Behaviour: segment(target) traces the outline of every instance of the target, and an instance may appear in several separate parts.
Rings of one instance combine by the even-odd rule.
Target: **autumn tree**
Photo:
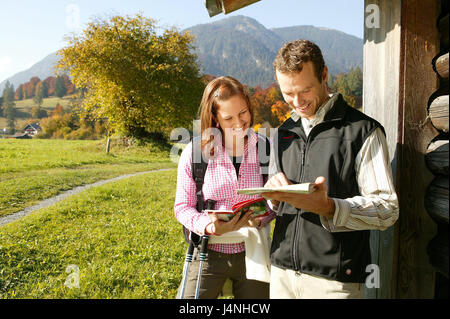
[[[269,123],[271,127],[276,127],[280,125],[284,120],[288,118],[289,114],[289,108],[284,101],[280,90],[277,84],[273,82],[270,86],[263,90],[259,86],[253,89],[248,90],[251,94],[251,100],[254,106],[255,122],[261,124],[265,122]],[[281,113],[286,112],[286,115]]]
[[[196,63],[196,57],[192,52],[192,43],[193,39],[189,33],[181,33],[174,29],[160,30],[155,21],[139,15],[134,16],[115,16],[107,20],[93,20],[80,35],[74,35],[68,39],[68,46],[59,51],[60,59],[57,69],[69,71],[77,88],[87,88],[82,106],[98,118],[108,118],[110,126],[127,136],[142,140],[163,134],[167,136],[171,129],[181,126],[187,127],[191,124],[199,103],[204,86],[199,75],[199,69]]]
[[[254,119],[255,123],[262,123],[266,121],[270,122],[271,116],[271,105],[269,105],[265,104],[265,96],[264,92],[259,85],[257,87],[249,91],[253,92],[250,98],[252,105],[253,103],[254,109]]]
[[[39,106],[33,106],[31,109],[30,113],[32,118],[39,119],[40,119],[44,118],[48,116],[48,114],[46,110]]]
[[[362,107],[362,97],[363,77],[362,70],[358,67],[351,69],[347,74],[341,73],[337,75],[333,82],[332,87],[332,91],[341,93],[344,99],[347,103],[353,107],[358,108]]]
[[[20,85],[16,91],[15,94],[15,99],[21,101],[19,100],[23,100],[24,96],[23,89],[23,85]]]
[[[37,84],[41,82],[40,78],[38,77],[32,77],[29,82],[25,83],[23,86],[23,88],[24,98],[27,99],[34,97],[36,90],[36,88]]]
[[[47,97],[50,96],[54,96],[55,94],[54,90],[56,79],[56,78],[52,76],[48,76],[44,81],[45,84],[47,88]]]
[[[64,112],[64,110],[62,106],[58,103],[53,111],[52,115],[53,117],[58,116],[62,116]]]
[[[279,122],[275,125],[278,126],[290,117],[290,109],[287,103],[284,102],[280,100],[278,100],[272,105],[271,110],[273,115],[278,121]]]

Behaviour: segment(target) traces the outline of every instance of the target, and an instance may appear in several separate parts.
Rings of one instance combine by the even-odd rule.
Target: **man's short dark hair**
[[[287,43],[280,49],[275,59],[273,64],[275,72],[278,71],[283,73],[288,72],[301,72],[303,68],[303,63],[311,61],[313,62],[315,75],[321,83],[322,81],[322,77],[325,64],[320,48],[313,42],[306,40],[296,40]]]

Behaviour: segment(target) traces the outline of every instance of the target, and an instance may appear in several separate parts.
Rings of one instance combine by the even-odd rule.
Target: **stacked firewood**
[[[427,247],[430,262],[437,272],[436,279],[436,283],[435,298],[441,298],[448,297],[449,255],[449,134],[449,24],[448,1],[442,0],[441,9],[441,14],[438,20],[438,25],[441,35],[440,47],[441,47],[440,53],[433,59],[433,67],[439,80],[439,89],[430,97],[428,109],[428,115],[434,127],[439,131],[439,135],[432,140],[428,147],[425,159],[428,169],[432,172],[435,177],[427,189],[425,196],[425,207],[428,213],[437,225],[437,234],[429,243]]]

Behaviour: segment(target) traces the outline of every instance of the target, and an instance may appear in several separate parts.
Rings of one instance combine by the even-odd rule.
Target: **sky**
[[[175,26],[181,30],[199,24],[214,22],[235,15],[244,15],[255,19],[267,28],[272,28],[303,25],[311,25],[339,30],[363,39],[364,5],[364,0],[262,0],[239,10],[226,15],[220,14],[211,18],[206,9],[204,0],[45,0],[2,0],[1,4],[0,17],[0,82],[21,71],[26,70],[49,54],[57,51],[66,45],[65,37],[73,32],[78,33],[95,17],[101,17],[106,18],[112,15],[132,15],[140,13],[147,17],[158,20],[161,27],[170,27]]]

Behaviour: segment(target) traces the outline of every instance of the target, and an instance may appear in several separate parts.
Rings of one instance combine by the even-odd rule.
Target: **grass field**
[[[185,250],[185,246],[181,229],[173,215],[173,207],[176,179],[176,170],[161,172],[149,173],[88,190],[54,206],[43,209],[19,221],[0,227],[0,298],[174,298],[181,276]]]
[[[31,109],[37,104],[31,99],[27,99],[25,100],[15,101],[16,117],[16,121],[15,126],[17,130],[21,130],[25,125],[24,125],[31,117]],[[40,106],[45,109],[49,112],[53,111],[57,104],[61,104],[62,108],[67,108],[70,104],[72,96],[66,96],[62,98],[55,97],[51,97],[43,99],[43,104]],[[7,119],[4,117],[0,117],[0,129],[7,128]]]
[[[64,108],[69,106],[72,96],[66,96],[62,98],[59,98],[55,96],[51,96],[53,97],[44,98],[41,107],[45,109],[53,110],[56,106],[57,104],[61,104]],[[29,112],[33,106],[36,106],[36,103],[32,100],[34,99],[24,99],[26,100],[15,101],[16,107],[18,110]]]
[[[132,146],[128,147],[121,146],[118,142],[112,144],[110,154],[105,154],[105,141],[76,141],[54,140],[12,140],[0,139],[0,216],[10,214],[32,205],[38,201],[56,195],[61,192],[81,185],[92,183],[96,181],[110,178],[125,174],[162,168],[177,167],[169,158],[169,151],[154,145],[150,145],[143,147]]]
[[[168,149],[155,145],[124,147],[118,139],[112,143],[110,154],[105,154],[105,141],[34,140],[0,140],[0,216],[10,214],[29,206],[42,199],[48,198],[73,187],[128,173],[165,168],[174,168],[168,171],[148,173],[92,188],[16,221],[0,227],[0,298],[174,298],[181,276],[185,250],[184,240],[181,229],[173,214],[173,207],[176,185],[176,164],[170,161]],[[79,285],[71,285],[76,274]]]

